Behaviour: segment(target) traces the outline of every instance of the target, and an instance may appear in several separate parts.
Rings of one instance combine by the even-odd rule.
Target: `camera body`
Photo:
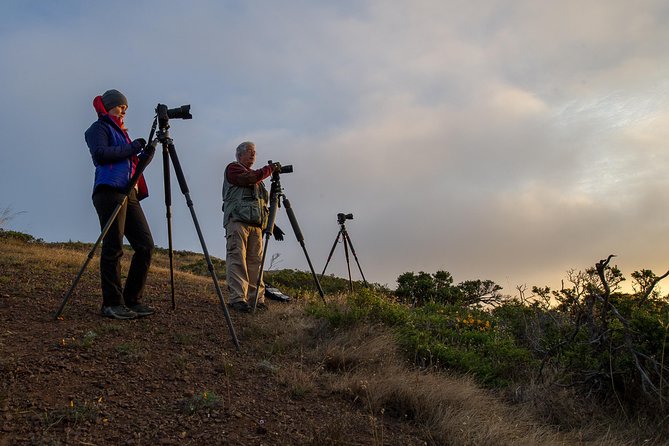
[[[278,162],[276,163],[269,159],[268,164],[269,165],[276,165],[278,168],[278,170],[275,170],[274,173],[282,174],[287,173],[293,173],[293,165],[282,165]]]
[[[346,220],[352,220],[353,218],[353,214],[351,213],[346,214],[342,213],[338,213],[337,215],[338,221],[339,224],[343,224],[345,221]]]
[[[162,104],[158,104],[155,111],[161,123],[166,123],[170,119],[192,119],[192,115],[190,113],[190,105],[183,105],[176,108],[168,109],[166,105]]]

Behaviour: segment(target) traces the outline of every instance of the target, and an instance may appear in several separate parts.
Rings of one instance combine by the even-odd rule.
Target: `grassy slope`
[[[99,303],[97,258],[89,265],[60,322],[51,317],[85,259],[88,246],[47,245],[0,238],[0,371],[3,379],[0,389],[0,444],[60,444],[65,442],[139,444],[209,444],[213,441],[231,444],[356,444],[543,445],[607,445],[634,444],[634,440],[620,440],[596,425],[576,432],[559,433],[533,416],[531,408],[506,404],[487,391],[481,390],[469,379],[410,369],[398,353],[391,335],[381,326],[361,326],[333,331],[325,323],[306,315],[303,300],[286,305],[273,302],[268,313],[253,316],[232,314],[233,325],[243,350],[237,354],[210,279],[181,272],[176,273],[178,311],[170,310],[167,256],[158,252],[147,285],[147,300],[160,311],[156,316],[138,321],[123,322],[104,320],[97,315]],[[198,261],[184,256],[176,262]]]

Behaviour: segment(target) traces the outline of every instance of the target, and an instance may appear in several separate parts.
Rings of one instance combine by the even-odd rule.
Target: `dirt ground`
[[[293,339],[281,339],[281,325],[295,323],[284,306],[297,304],[269,301],[269,311],[254,315],[230,313],[233,327],[242,348],[238,352],[210,278],[180,273],[176,274],[176,310],[172,309],[167,271],[159,266],[152,267],[145,302],[157,308],[154,316],[132,321],[117,321],[100,317],[96,260],[90,263],[59,321],[53,317],[85,258],[85,252],[60,249],[52,256],[25,244],[0,241],[0,445],[200,445],[418,445],[431,444],[419,427],[369,412],[361,402],[331,390],[319,366],[308,353],[318,342],[318,333],[305,324],[302,345],[292,345]]]

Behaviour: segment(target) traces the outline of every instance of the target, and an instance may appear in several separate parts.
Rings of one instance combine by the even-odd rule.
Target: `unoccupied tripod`
[[[349,235],[345,226],[345,220],[349,219],[353,219],[353,214],[338,213],[337,216],[340,228],[328,257],[324,268],[321,274],[321,278],[323,277],[337,245],[341,237],[344,245],[344,249],[348,273],[350,291],[353,292],[353,288],[349,258],[349,247],[353,255],[366,287],[368,285],[361,267],[357,256]]]
[[[293,172],[291,165],[282,166],[269,160],[268,164],[276,166],[272,175],[270,193],[270,205],[267,225],[263,232],[265,238],[261,263],[261,268],[258,276],[253,304],[253,312],[255,312],[257,306],[260,283],[262,283],[264,266],[270,238],[273,232],[277,210],[281,205],[282,202],[294,233],[303,250],[319,294],[325,303],[323,291],[310,259],[304,242],[304,238],[290,203],[283,192],[283,189],[280,182],[280,174]]]
[[[169,118],[189,119],[193,118],[189,112],[190,106],[186,105],[178,108],[168,109],[164,104],[158,104],[156,111],[157,115],[153,123],[149,138],[151,144],[158,123],[159,129],[156,136],[163,148],[163,163],[165,178],[165,186],[169,239],[169,249],[172,296],[172,307],[176,307],[174,298],[173,261],[170,213],[171,198],[169,172],[169,160],[171,160],[181,189],[192,217],[193,221],[214,286],[222,307],[231,336],[237,350],[240,351],[240,345],[230,318],[206,244],[199,225],[185,177],[179,161],[173,141],[169,135]],[[134,174],[127,189],[125,198],[117,207],[104,227],[80,271],[69,290],[66,294],[60,307],[55,315],[56,319],[60,316],[69,298],[81,277],[86,267],[92,258],[97,247],[106,234],[116,218],[121,208],[127,201],[128,196],[137,183],[139,178],[150,161],[151,157],[140,160]]]

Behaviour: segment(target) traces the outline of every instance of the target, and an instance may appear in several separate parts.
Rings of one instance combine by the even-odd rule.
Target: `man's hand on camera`
[[[132,141],[131,145],[133,149],[135,154],[141,151],[146,145],[146,140],[142,138],[138,138],[133,141]]]
[[[276,241],[281,241],[284,239],[284,235],[285,233],[276,225],[274,225],[273,231],[273,235]]]
[[[282,167],[280,163],[276,162],[271,164],[273,172],[280,172]]]

